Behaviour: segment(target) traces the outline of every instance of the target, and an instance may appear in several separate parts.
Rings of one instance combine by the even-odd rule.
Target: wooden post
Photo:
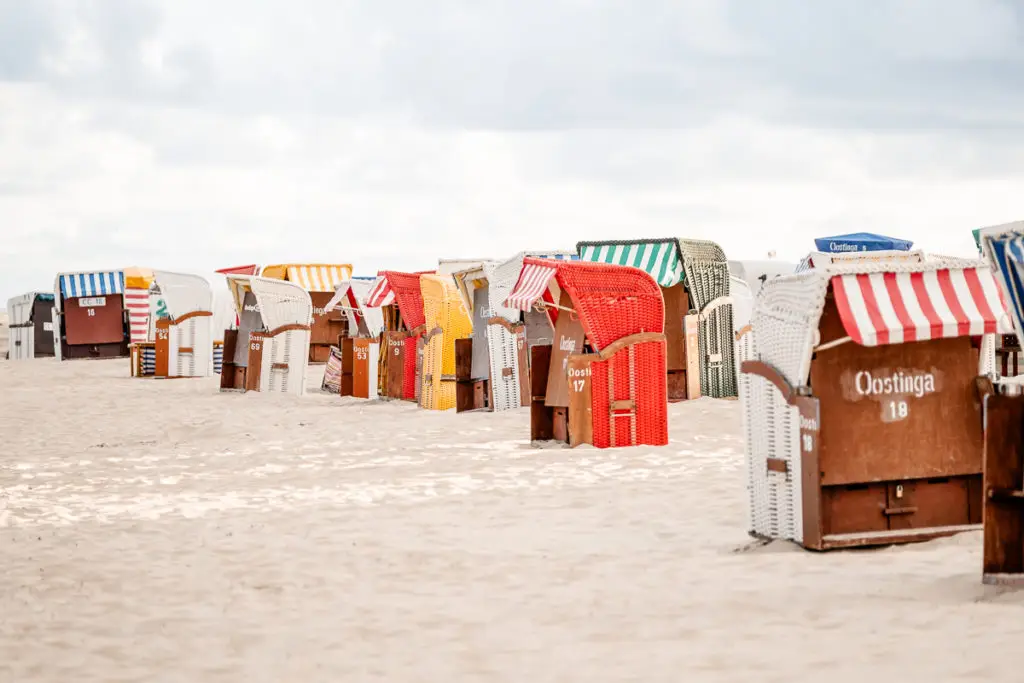
[[[572,448],[582,443],[593,444],[593,404],[591,374],[591,363],[601,357],[597,354],[573,354],[568,357],[569,402],[568,419],[569,443]]]
[[[405,367],[405,349],[404,340],[407,335],[401,332],[390,331],[385,333],[387,360],[387,389],[386,394],[387,398],[404,399],[403,386]]]
[[[514,325],[519,366],[519,377],[521,406],[526,406],[530,405],[530,370],[529,351],[526,338],[526,330],[525,325]]]
[[[800,416],[800,441],[799,446],[801,470],[803,545],[808,548],[821,549],[823,541],[820,465],[819,458],[820,408],[818,399],[811,396],[797,396],[793,395],[790,402],[798,408]]]
[[[165,318],[159,318],[155,324],[155,364],[154,377],[163,378],[169,377],[169,367],[170,363],[169,352],[169,335],[170,321]]]
[[[684,327],[684,319],[689,309],[689,296],[681,282],[668,288],[661,288],[664,300],[666,348],[667,382],[668,400],[673,403],[687,399],[686,342]]]
[[[245,386],[246,391],[261,391],[261,372],[265,339],[263,332],[251,332],[249,336],[249,343],[248,366],[246,371]]]
[[[370,378],[371,374],[370,363],[370,348],[371,340],[366,338],[355,338],[353,341],[353,354],[354,358],[353,379],[352,395],[359,398],[369,398],[370,394]]]
[[[472,372],[474,344],[474,338],[454,339],[456,364],[456,412],[463,412],[483,409],[485,407],[484,392],[485,381],[481,379],[474,379]]]
[[[984,399],[985,432],[984,451],[984,513],[983,582],[987,584],[1007,584],[1024,585],[1024,476],[1024,396],[987,395]]]
[[[423,369],[423,365],[426,342],[422,335],[416,338],[415,365],[415,372],[414,393],[413,400],[422,407],[424,378]],[[436,371],[440,373],[441,369],[439,366]]]
[[[548,345],[539,345],[531,347],[531,440],[536,442],[554,439],[554,425],[553,410],[545,405],[545,394],[548,378],[552,347]]]
[[[684,317],[685,352],[686,360],[686,387],[687,399],[695,399],[701,397],[700,372],[699,331],[699,318],[697,314],[689,314]]]
[[[238,331],[234,329],[227,329],[224,334],[224,340],[222,354],[222,363],[220,379],[220,390],[229,390],[243,388],[236,385],[236,370],[237,366],[234,362],[235,352],[238,335]]]
[[[339,395],[344,396],[350,396],[354,395],[354,377],[355,367],[354,346],[355,340],[351,338],[341,338],[341,367],[339,379]]]

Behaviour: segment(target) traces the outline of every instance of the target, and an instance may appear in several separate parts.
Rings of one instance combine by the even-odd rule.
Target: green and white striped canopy
[[[684,279],[684,271],[679,257],[677,241],[673,239],[628,242],[618,241],[594,242],[578,242],[577,247],[581,260],[631,266],[642,269],[654,278],[661,287],[671,287]]]

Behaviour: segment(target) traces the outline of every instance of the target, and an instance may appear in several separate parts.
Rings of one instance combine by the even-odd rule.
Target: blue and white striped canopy
[[[574,253],[547,253],[527,252],[527,255],[532,257],[559,260],[580,260],[580,257]]]
[[[995,272],[997,281],[1003,289],[1008,305],[1011,310],[1014,327],[1019,338],[1024,327],[1024,233],[1016,230],[1003,232],[995,230],[987,233],[983,231],[981,235],[981,243],[984,251]]]
[[[71,273],[60,275],[60,293],[64,298],[97,296],[123,294],[124,290],[124,271],[105,271],[103,272]]]

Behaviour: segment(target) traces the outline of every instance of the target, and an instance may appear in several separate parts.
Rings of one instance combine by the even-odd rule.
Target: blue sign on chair
[[[912,241],[895,238],[869,233],[851,233],[848,234],[814,239],[816,247],[820,252],[831,253],[846,253],[876,251],[909,251],[913,245]]]

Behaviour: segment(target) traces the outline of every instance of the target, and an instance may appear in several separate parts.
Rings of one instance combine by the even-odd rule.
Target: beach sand
[[[434,413],[399,403],[370,403],[313,393],[303,398],[218,393],[216,380],[132,380],[127,361],[0,362],[0,421],[4,442],[0,471],[0,682],[421,681],[600,682],[781,681],[1021,681],[1023,665],[1017,657],[1024,626],[1022,594],[981,586],[980,533],[900,548],[814,554],[785,543],[759,545],[746,536],[746,494],[738,402],[706,399],[671,406],[671,446],[615,450],[528,448],[528,411],[494,414]]]

